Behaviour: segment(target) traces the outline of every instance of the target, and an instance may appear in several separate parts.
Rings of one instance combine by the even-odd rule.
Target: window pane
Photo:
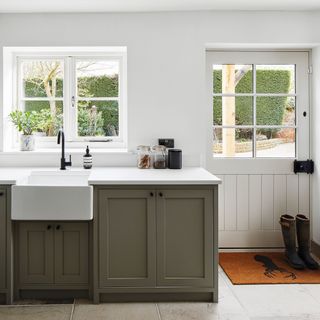
[[[49,60],[27,60],[22,62],[22,97],[43,97],[54,98],[63,96],[63,66],[61,61]]]
[[[256,93],[279,93],[288,94],[286,93],[295,94],[295,65],[256,65]]]
[[[34,112],[36,115],[36,123],[37,127],[36,131],[42,133],[46,136],[56,136],[58,132],[59,128],[63,126],[63,101],[25,101],[24,110],[30,112]]]
[[[213,115],[214,125],[251,125],[253,122],[253,98],[244,96],[245,97],[228,97],[214,96],[213,99]]]
[[[283,128],[281,129],[257,129],[256,138],[257,136],[256,149],[256,157],[290,157],[295,158],[295,128]]]
[[[118,101],[78,101],[78,135],[81,136],[119,136],[119,116]]]
[[[82,61],[77,61],[76,65],[77,83],[78,97],[84,97],[88,98],[93,97],[118,97],[118,86],[119,68],[119,64],[117,61],[99,60],[80,60]]]
[[[253,143],[252,139],[253,129],[248,128],[248,129],[221,128],[220,128],[214,128],[214,140],[213,151],[215,157],[252,157]]]
[[[295,125],[295,97],[277,96],[270,96],[268,97],[256,97],[256,121],[257,125]]]
[[[236,65],[230,64],[232,65],[213,65],[213,93],[219,94],[224,93],[252,93],[253,91],[252,86],[253,88],[252,73],[252,65]]]

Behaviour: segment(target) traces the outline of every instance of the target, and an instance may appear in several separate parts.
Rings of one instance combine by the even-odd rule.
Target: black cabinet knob
[[[56,228],[56,230],[60,230],[61,226],[59,225],[57,225]]]
[[[162,197],[163,195],[162,191],[161,193],[160,191],[159,196]]]
[[[4,194],[4,192],[0,192],[0,196],[3,196]]]
[[[49,230],[53,227],[50,225],[49,225],[47,226],[47,230]]]
[[[150,192],[150,196],[153,197],[154,195],[154,193],[152,192]]]

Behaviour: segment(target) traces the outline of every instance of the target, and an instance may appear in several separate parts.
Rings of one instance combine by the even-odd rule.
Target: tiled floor
[[[81,301],[68,305],[56,305],[0,306],[0,320],[320,320],[320,285],[251,285],[233,286],[223,271],[219,269],[219,282],[220,296],[218,304],[204,303],[145,303],[105,304],[95,305]]]

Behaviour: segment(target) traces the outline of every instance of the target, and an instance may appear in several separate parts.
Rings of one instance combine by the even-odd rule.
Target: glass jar
[[[137,147],[138,155],[138,168],[143,169],[149,169],[151,166],[151,151],[150,146],[144,146],[142,145]]]
[[[153,153],[153,167],[156,169],[165,169],[166,167],[166,147],[161,145],[156,145],[155,147],[154,145],[152,149]]]

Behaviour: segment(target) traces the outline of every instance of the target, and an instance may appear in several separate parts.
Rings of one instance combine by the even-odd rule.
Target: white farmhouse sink
[[[30,175],[23,181],[12,187],[12,199],[11,216],[13,220],[92,220],[93,216],[93,187],[88,185],[88,180],[90,172],[81,170],[75,171],[61,171],[55,170],[53,171],[32,171]]]

